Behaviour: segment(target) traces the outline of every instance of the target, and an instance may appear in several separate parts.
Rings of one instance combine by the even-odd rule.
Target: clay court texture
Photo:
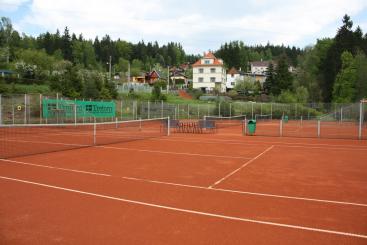
[[[35,128],[27,133],[17,133],[16,128],[2,132],[0,171],[0,244],[367,244],[367,140],[357,140],[358,132],[354,127],[342,126],[353,132],[340,131],[339,124],[321,129],[321,134],[328,137],[317,138],[317,122],[303,122],[302,127],[298,126],[300,122],[289,121],[283,128],[283,137],[279,137],[279,121],[268,121],[264,124],[258,123],[255,135],[245,136],[241,125],[219,128],[213,132],[195,133],[179,133],[172,129],[170,135],[153,134],[153,123],[148,127],[146,137],[106,143],[108,138],[116,135],[115,129],[109,128],[97,138],[97,144],[90,146],[92,128],[87,126],[82,130],[62,129],[51,132],[41,128]],[[125,133],[118,136],[128,138],[133,133]],[[335,138],[341,132],[349,137]],[[60,145],[65,145],[65,149],[59,150]],[[37,150],[43,148],[43,152]]]

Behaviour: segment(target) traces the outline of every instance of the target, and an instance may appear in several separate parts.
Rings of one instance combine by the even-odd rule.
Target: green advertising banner
[[[90,101],[68,100],[43,99],[42,104],[43,105],[42,109],[44,118],[55,118],[61,116],[65,118],[71,118],[75,117],[75,108],[76,110],[76,115],[78,118],[89,117],[103,118],[108,117],[115,117],[116,113],[115,108],[115,102],[102,102]]]

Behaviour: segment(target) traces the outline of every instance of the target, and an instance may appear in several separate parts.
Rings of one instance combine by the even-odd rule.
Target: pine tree
[[[276,88],[275,79],[275,75],[274,66],[272,62],[270,62],[268,68],[266,72],[266,79],[264,83],[263,88],[266,94],[271,94],[275,93],[275,94],[279,93],[278,89]]]

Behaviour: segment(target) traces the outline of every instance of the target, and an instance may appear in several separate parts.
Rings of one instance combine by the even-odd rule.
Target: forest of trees
[[[0,93],[9,92],[2,83],[46,84],[54,91],[60,92],[65,96],[76,98],[84,97],[93,98],[115,98],[117,94],[115,87],[108,74],[111,57],[112,74],[119,73],[124,79],[130,63],[131,76],[138,75],[153,68],[160,67],[175,66],[185,63],[193,63],[201,56],[197,55],[186,54],[181,44],[171,42],[161,46],[156,42],[147,42],[141,41],[135,44],[120,39],[112,40],[108,34],[103,37],[95,37],[94,40],[85,39],[82,34],[72,33],[67,26],[62,33],[58,30],[54,33],[47,32],[35,37],[20,33],[14,29],[9,18],[2,17],[0,24],[0,69],[15,71],[20,76],[9,80],[0,79]],[[319,39],[315,45],[303,49],[281,45],[268,45],[248,46],[241,41],[233,41],[223,44],[218,50],[214,52],[216,56],[223,59],[227,68],[235,67],[246,72],[249,68],[249,62],[257,60],[274,60],[276,65],[269,67],[266,81],[262,89],[262,93],[268,94],[270,98],[288,101],[305,102],[338,102],[347,103],[356,101],[367,96],[367,35],[363,33],[360,27],[353,28],[353,23],[349,16],[345,14],[343,21],[334,38]],[[291,73],[287,70],[289,65],[296,68],[297,73]]]

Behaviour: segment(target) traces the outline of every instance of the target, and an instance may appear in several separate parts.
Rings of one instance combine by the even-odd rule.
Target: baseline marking
[[[298,200],[315,202],[336,204],[341,205],[345,205],[356,206],[367,207],[367,204],[331,200],[310,198],[304,197],[291,196],[271,194],[267,193],[262,193],[242,191],[228,189],[218,188],[209,188],[204,186],[200,186],[184,184],[168,182],[131,177],[119,176],[115,176],[107,174],[85,171],[71,169],[65,168],[55,167],[47,165],[42,165],[12,160],[1,159],[0,162],[8,162],[25,165],[52,169],[64,171],[81,173],[86,174],[101,176],[117,178],[122,178],[120,179],[135,181],[151,183],[165,185],[176,186],[196,189],[200,189],[213,191],[233,193],[245,195],[250,195],[275,198],[280,198],[294,200]]]
[[[367,235],[354,233],[344,232],[332,230],[322,229],[310,227],[301,226],[272,222],[262,221],[253,219],[241,218],[239,217],[222,215],[213,213],[203,212],[187,209],[177,208],[169,206],[161,205],[128,199],[110,196],[106,195],[67,188],[56,186],[35,182],[19,179],[11,178],[3,176],[0,176],[1,179],[23,183],[33,185],[69,192],[101,198],[134,204],[138,205],[151,207],[174,211],[185,213],[194,214],[204,216],[213,217],[222,219],[238,221],[279,227],[316,232],[344,236],[361,238],[363,239],[367,239]]]
[[[267,145],[272,144],[277,146],[292,147],[316,148],[324,149],[328,149],[355,150],[367,150],[367,146],[359,145],[354,146],[348,145],[325,144],[313,144],[307,143],[291,142],[269,141],[255,141],[248,143],[243,141],[235,140],[215,139],[211,139],[211,142],[206,141],[202,140],[197,140],[196,138],[174,137],[174,138],[179,140],[164,138],[152,138],[148,140],[161,141],[170,141],[179,142],[196,143],[215,144],[219,142],[228,142],[225,144],[244,145],[255,145],[253,144],[262,145]],[[265,135],[260,137],[266,137]],[[295,140],[295,137],[291,138]],[[302,137],[298,139],[303,139]],[[185,139],[187,140],[180,140]],[[298,145],[300,146],[293,146]],[[317,138],[314,139],[317,140]],[[309,139],[311,138],[306,138]]]
[[[267,152],[271,150],[274,146],[275,145],[272,145],[269,147],[261,153],[255,157],[246,162],[240,167],[228,174],[208,187],[209,188],[211,189],[212,188],[228,178],[245,167],[254,161]]]

